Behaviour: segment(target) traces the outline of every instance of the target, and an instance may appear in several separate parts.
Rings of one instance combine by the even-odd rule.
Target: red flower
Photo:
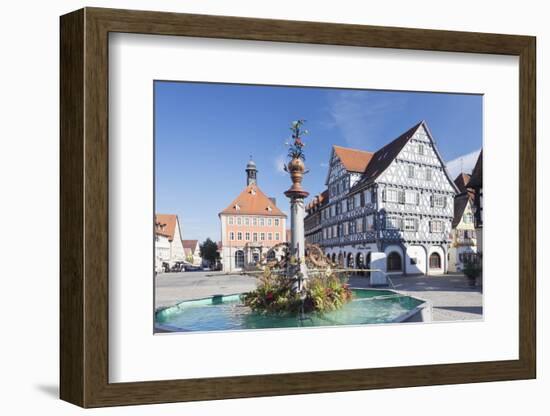
[[[273,300],[273,296],[274,297],[272,292],[267,292],[266,296],[266,300],[269,301]]]

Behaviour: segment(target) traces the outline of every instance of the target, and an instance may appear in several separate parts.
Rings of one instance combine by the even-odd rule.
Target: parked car
[[[172,272],[181,272],[185,271],[184,261],[176,261],[170,270]]]
[[[199,271],[203,269],[199,266],[196,266],[188,264],[186,264],[185,267],[185,271]]]

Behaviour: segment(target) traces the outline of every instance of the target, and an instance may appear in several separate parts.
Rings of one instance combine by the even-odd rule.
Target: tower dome
[[[250,159],[247,164],[246,166],[247,182],[247,186],[258,183],[257,182],[257,170],[255,162],[251,159],[253,158],[251,156]]]

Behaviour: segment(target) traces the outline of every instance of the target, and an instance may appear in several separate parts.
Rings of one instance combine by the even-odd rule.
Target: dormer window
[[[272,209],[269,205],[267,208],[267,211],[271,212],[272,210]]]
[[[240,206],[237,204],[235,204],[234,209],[238,211],[240,210]]]

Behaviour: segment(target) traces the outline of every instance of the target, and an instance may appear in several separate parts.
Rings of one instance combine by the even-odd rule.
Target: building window
[[[343,223],[343,235],[348,235],[349,229],[349,227],[348,222],[344,222],[346,223]]]
[[[391,230],[396,230],[401,229],[401,219],[398,217],[388,216],[390,217],[386,217],[386,229]]]
[[[260,218],[259,220],[259,224],[260,226],[264,226],[265,224],[264,218]]]
[[[400,254],[394,251],[389,254],[387,258],[387,271],[390,272],[401,271],[402,269],[402,262]]]
[[[246,241],[250,241],[250,234],[251,233],[247,232],[245,234],[245,239]]]
[[[414,166],[410,165],[407,168],[407,172],[408,178],[414,178],[415,176],[415,170]]]
[[[268,226],[272,226],[272,219],[270,218],[267,219],[267,224]]]
[[[364,192],[364,196],[365,204],[367,204],[371,203],[371,194],[372,196],[371,190],[367,190],[365,191]]]
[[[404,221],[404,230],[407,231],[417,231],[417,219],[413,218],[405,218]]]
[[[245,222],[244,220],[245,224],[245,225],[249,225],[250,224],[250,220],[249,217],[245,217]]]
[[[244,266],[244,252],[241,250],[237,250],[235,253],[235,267],[238,268],[243,268]]]
[[[429,260],[429,264],[431,269],[440,269],[441,267],[441,256],[437,253],[435,252],[431,254]]]
[[[432,170],[428,168],[427,167],[425,173],[426,181],[431,181],[432,179]]]
[[[385,193],[385,201],[387,202],[398,203],[405,197],[402,197],[403,192],[401,192],[395,189],[386,189],[384,193]]]
[[[233,225],[234,220],[232,216],[231,216],[229,217],[228,218],[228,223],[229,225]]]
[[[356,223],[355,228],[356,226],[356,232],[359,233],[363,232],[363,218],[358,218],[360,219],[356,219]]]
[[[241,217],[237,217],[237,225],[241,225],[242,224],[242,220]]]
[[[417,147],[418,154],[422,155],[426,154],[425,153],[424,145],[422,144],[418,144],[418,149]]]
[[[414,205],[418,205],[419,200],[419,196],[417,192],[411,191],[405,191],[405,203],[408,204]]]
[[[469,224],[473,222],[473,217],[472,213],[468,212],[469,213],[465,213],[463,217],[464,223]]]
[[[432,200],[432,207],[443,208],[446,206],[446,197],[443,195],[432,195],[431,202]]]
[[[366,218],[366,230],[373,230],[374,228],[374,222],[373,215],[367,215]]]
[[[235,234],[234,232],[230,232],[230,240],[232,240],[232,242],[235,238]]]
[[[242,232],[238,232],[237,235],[237,240],[240,241],[242,240]]]
[[[271,241],[272,239],[272,233],[268,233],[268,240]]]
[[[254,217],[252,220],[252,222],[253,226],[257,226],[257,217]]]
[[[443,225],[442,221],[435,220],[431,220],[433,221],[430,221],[430,232],[435,233],[439,233],[443,232]]]
[[[350,234],[355,234],[356,232],[356,222],[354,221],[350,221],[348,227],[349,227],[348,232]]]
[[[258,233],[253,233],[253,241],[256,242],[258,241]]]
[[[260,240],[263,241],[265,240],[265,233],[260,233]]]
[[[275,233],[275,241],[279,241],[280,239],[280,233],[276,232],[278,233]]]
[[[277,226],[279,226],[279,220],[277,217],[274,221],[274,225]]]

